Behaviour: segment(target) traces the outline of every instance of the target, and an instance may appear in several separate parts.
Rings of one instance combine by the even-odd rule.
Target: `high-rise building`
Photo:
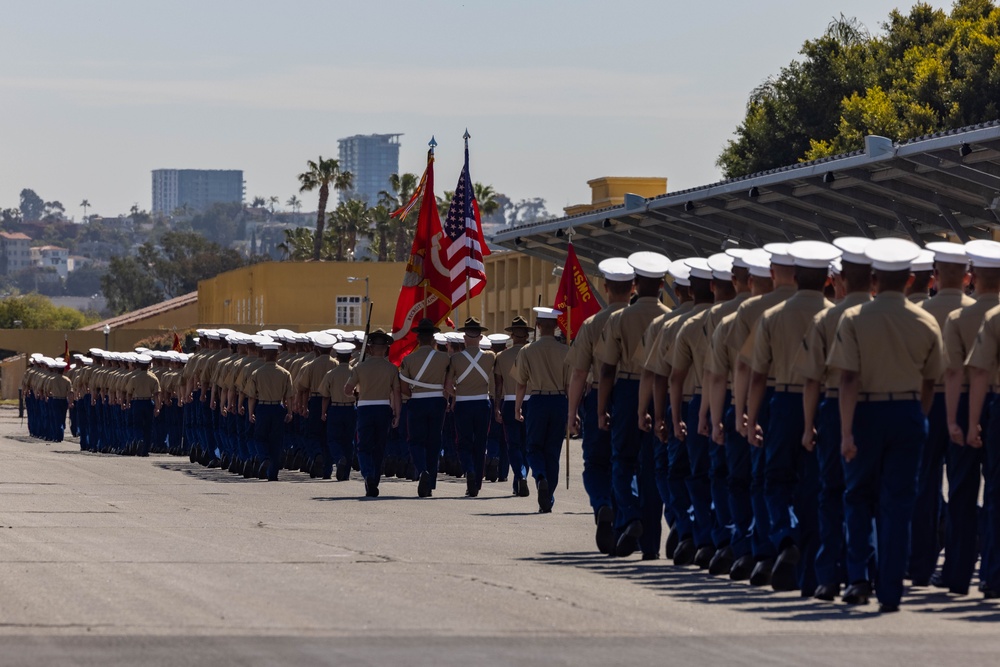
[[[201,212],[206,210],[215,203],[242,203],[244,196],[243,171],[237,170],[158,169],[152,171],[152,213],[157,214],[170,215],[180,208],[186,208],[190,213]]]
[[[353,190],[340,193],[341,201],[353,198],[361,199],[370,205],[376,205],[380,191],[389,191],[389,176],[398,171],[400,145],[398,138],[403,134],[374,134],[372,135],[357,135],[338,140],[340,170],[352,172],[353,178]]]

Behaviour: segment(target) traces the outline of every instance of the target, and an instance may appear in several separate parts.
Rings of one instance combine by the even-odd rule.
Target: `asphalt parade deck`
[[[781,665],[938,664],[959,658],[992,665],[1000,648],[1000,604],[985,603],[978,593],[961,599],[934,589],[910,590],[901,613],[879,616],[876,604],[860,608],[800,599],[797,593],[777,594],[660,561],[616,560],[595,553],[591,513],[580,480],[579,441],[575,441],[571,489],[561,479],[553,514],[539,515],[534,498],[512,498],[508,484],[485,484],[479,499],[464,498],[465,481],[441,478],[433,499],[417,499],[415,482],[384,480],[380,499],[363,499],[363,484],[356,473],[349,482],[310,480],[306,474],[283,472],[279,483],[248,480],[165,455],[137,458],[81,453],[75,440],[52,444],[29,439],[12,409],[0,409],[0,665],[367,664],[503,665],[728,664]]]

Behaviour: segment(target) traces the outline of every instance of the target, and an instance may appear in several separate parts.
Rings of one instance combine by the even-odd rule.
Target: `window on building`
[[[338,296],[336,299],[336,326],[360,326],[362,323],[362,296]]]

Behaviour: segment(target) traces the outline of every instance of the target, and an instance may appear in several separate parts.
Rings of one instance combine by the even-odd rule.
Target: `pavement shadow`
[[[693,567],[679,567],[666,560],[642,561],[610,558],[593,552],[546,552],[522,560],[555,566],[575,568],[642,586],[666,597],[707,605],[719,605],[775,621],[863,620],[879,615],[877,602],[864,606],[848,606],[839,602],[831,603],[802,597],[797,593],[776,593],[769,588],[749,586],[746,582],[734,582],[723,576],[713,576]],[[914,589],[904,595],[903,603],[907,610],[925,614],[935,614],[950,620],[981,622],[1000,622],[1000,607],[978,599],[960,599],[934,590]]]

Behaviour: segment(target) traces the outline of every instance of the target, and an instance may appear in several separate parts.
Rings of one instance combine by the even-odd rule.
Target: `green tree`
[[[134,257],[111,257],[107,272],[101,279],[102,290],[110,310],[117,315],[155,304],[163,300],[163,293],[147,270]]]
[[[338,206],[329,216],[329,236],[332,244],[336,251],[335,258],[339,261],[343,261],[348,257],[353,257],[360,238],[372,239],[373,210],[363,201],[358,199],[350,199],[345,202],[341,202]]]
[[[91,265],[86,265],[75,270],[69,273],[65,281],[65,294],[69,296],[91,296],[102,292],[101,279],[107,270]]]
[[[296,195],[292,195],[286,202],[286,205],[290,207],[293,211],[293,212],[297,213],[301,210],[302,202]]]
[[[390,175],[389,181],[390,191],[380,191],[380,204],[389,207],[391,213],[408,203],[419,185],[419,179],[415,174],[409,173],[399,174],[395,173]],[[395,261],[407,261],[411,250],[415,231],[417,215],[413,209],[407,216],[394,218],[392,223],[394,238],[392,242]]]
[[[393,252],[394,240],[393,236],[398,226],[395,218],[390,217],[392,212],[391,206],[392,202],[382,196],[378,205],[370,209],[372,235],[375,245],[376,256],[378,261],[387,261]]]
[[[282,258],[291,261],[305,261],[312,258],[314,246],[314,233],[312,229],[305,227],[297,227],[283,229],[284,240],[276,246],[282,254]],[[330,259],[328,244],[324,244],[322,259]]]
[[[500,204],[497,198],[498,194],[491,185],[485,185],[479,182],[475,182],[473,188],[474,194],[480,210],[481,216],[485,218],[493,215],[499,209]]]
[[[80,204],[80,205],[83,210],[83,219],[86,223],[88,209],[89,209],[91,205],[88,199],[83,199]]]
[[[245,216],[242,204],[238,203],[215,203],[202,213],[197,214],[192,217],[190,222],[192,231],[199,232],[209,240],[222,246],[229,246],[236,240],[245,237]]]
[[[342,191],[349,190],[353,184],[353,175],[347,171],[341,171],[339,161],[335,159],[324,159],[320,155],[317,161],[307,161],[308,170],[298,175],[298,179],[300,183],[300,193],[318,190],[318,201],[317,218],[314,242],[313,260],[317,261],[321,259],[324,230],[327,216],[326,211],[331,185],[335,190]]]
[[[1000,10],[992,0],[956,0],[949,14],[920,1],[907,12],[892,11],[880,34],[871,35],[858,21],[842,16],[830,23],[824,35],[803,45],[801,60],[793,62],[752,92],[744,119],[716,162],[728,178],[863,148],[864,137],[873,133],[896,140],[996,119],[1000,114]]]
[[[80,328],[94,322],[97,318],[89,317],[74,308],[56,306],[45,296],[35,293],[16,295],[0,300],[0,328],[15,328],[15,322],[20,322],[19,327],[26,329],[40,329],[71,330]]]
[[[44,216],[45,210],[45,202],[34,190],[26,188],[21,190],[19,197],[19,209],[23,220],[28,221],[35,221],[39,220]]]

